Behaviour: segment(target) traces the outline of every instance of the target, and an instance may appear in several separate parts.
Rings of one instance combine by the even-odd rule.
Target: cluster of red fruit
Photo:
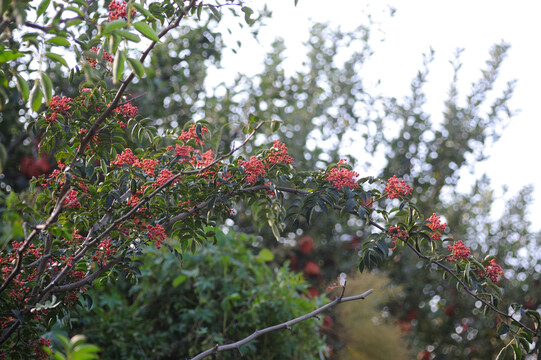
[[[119,19],[126,19],[127,17],[126,5],[127,5],[125,1],[120,2],[115,0],[110,3],[108,7],[110,11],[109,14],[108,20],[111,21]],[[131,12],[131,16],[135,16],[136,12],[137,11],[133,10]]]

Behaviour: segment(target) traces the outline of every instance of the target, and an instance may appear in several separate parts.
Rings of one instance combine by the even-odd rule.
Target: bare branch
[[[217,345],[195,356],[190,360],[199,360],[219,352],[235,349],[239,350],[241,346],[248,343],[258,337],[267,333],[283,329],[290,329],[291,326],[316,316],[332,306],[349,301],[362,300],[372,293],[373,289],[368,290],[361,294],[348,297],[342,297],[346,287],[344,285],[341,295],[331,302],[309,313],[283,323],[268,327],[261,330],[257,330],[247,337],[234,343],[223,345]]]

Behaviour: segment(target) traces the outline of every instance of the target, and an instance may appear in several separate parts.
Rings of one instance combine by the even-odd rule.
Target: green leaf
[[[271,131],[274,132],[278,131],[280,127],[281,123],[281,121],[277,120],[272,120],[271,123]]]
[[[29,87],[27,81],[23,79],[20,75],[17,74],[16,76],[17,80],[17,87],[19,91],[22,95],[24,102],[28,101],[29,95]]]
[[[45,54],[45,56],[53,61],[58,63],[67,67],[68,65],[64,58],[60,55],[48,52],[48,53]]]
[[[510,331],[510,330],[509,326],[505,323],[502,322],[498,328],[497,331],[498,336],[504,335],[505,334]]]
[[[41,72],[41,80],[42,90],[45,96],[45,98],[47,105],[51,101],[53,89],[53,85],[51,80],[48,75],[44,72]]]
[[[114,31],[115,30],[120,29],[126,27],[127,23],[126,20],[122,19],[118,19],[106,23],[105,26],[105,33],[110,33]]]
[[[114,60],[113,65],[113,83],[116,84],[121,79],[124,69],[125,56],[123,51],[119,50],[117,50]]]
[[[39,4],[37,12],[37,19],[46,11],[51,1],[52,0],[44,0]]]
[[[345,211],[343,212],[348,212],[352,211],[356,204],[356,200],[352,198],[351,198],[347,200],[343,210]]]
[[[130,67],[135,74],[138,78],[142,78],[144,76],[145,72],[144,67],[139,60],[130,58],[128,58],[128,63]]]
[[[245,16],[245,20],[248,25],[253,25],[255,22],[255,20],[249,18],[253,14],[253,10],[250,8],[245,6],[244,8],[243,6],[241,10],[244,12]]]
[[[51,44],[65,47],[69,47],[71,44],[65,37],[61,36],[56,36],[47,40],[46,42]]]
[[[152,17],[152,14],[142,6],[139,4],[135,2],[132,2],[131,5],[132,6],[138,11],[144,15],[144,16],[148,17]]]
[[[92,308],[93,302],[92,297],[86,294],[83,294],[83,297],[86,301],[87,306],[86,306],[88,311],[89,310]]]
[[[145,22],[143,21],[139,21],[141,22],[134,23],[133,25],[137,31],[138,31],[144,36],[151,40],[158,42],[159,42],[159,38],[155,31]]]
[[[0,143],[0,173],[2,173],[5,165],[7,162],[7,152],[3,144]]]
[[[0,63],[4,63],[15,59],[21,57],[25,55],[24,53],[18,52],[14,52],[10,50],[4,50],[0,52]]]
[[[221,14],[214,6],[210,5],[208,6],[214,16],[219,22],[221,19]]]
[[[115,33],[121,36],[130,41],[135,42],[137,43],[141,41],[141,39],[138,35],[126,30],[120,30]]]
[[[517,360],[521,360],[522,358],[522,351],[518,345],[514,344],[512,344],[512,346],[514,353],[514,359]]]
[[[42,94],[39,81],[40,80],[36,79],[35,78],[34,85],[31,92],[30,93],[29,100],[31,107],[32,111],[36,111],[40,108],[42,101]]]
[[[174,279],[172,283],[173,287],[177,287],[183,283],[187,280],[187,276],[183,274],[180,274]]]
[[[273,253],[269,250],[265,248],[263,248],[259,253],[256,258],[262,262],[268,262],[273,260],[274,258],[274,257]]]

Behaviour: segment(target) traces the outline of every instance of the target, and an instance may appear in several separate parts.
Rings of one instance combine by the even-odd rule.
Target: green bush
[[[233,342],[248,336],[255,330],[277,324],[311,311],[322,303],[322,298],[308,299],[305,294],[307,285],[300,274],[294,274],[287,269],[287,265],[273,269],[268,263],[274,256],[266,248],[255,255],[250,245],[255,239],[246,235],[228,235],[217,233],[217,244],[204,247],[194,255],[185,255],[183,259],[166,250],[149,250],[142,258],[141,274],[135,283],[124,278],[113,284],[98,285],[91,291],[95,299],[92,310],[81,316],[72,329],[73,333],[83,333],[103,350],[101,359],[177,359],[192,356],[215,345]],[[291,327],[291,331],[283,330],[264,335],[240,348],[240,352],[250,359],[309,359],[318,358],[325,348],[324,341],[318,332],[319,320],[311,319]],[[240,357],[238,351],[221,352],[220,359],[231,359]]]

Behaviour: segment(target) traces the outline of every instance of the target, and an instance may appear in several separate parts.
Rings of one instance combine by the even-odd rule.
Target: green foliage
[[[287,270],[287,264],[273,270],[269,263],[273,256],[266,248],[255,254],[250,244],[257,240],[253,237],[242,235],[227,235],[216,232],[217,243],[203,247],[194,254],[185,254],[181,260],[169,251],[148,250],[141,260],[140,274],[134,282],[123,278],[110,285],[105,282],[89,291],[94,300],[93,308],[88,314],[82,313],[71,331],[87,334],[90,342],[100,345],[102,359],[155,359],[186,358],[219,344],[237,341],[258,329],[280,323],[309,312],[322,303],[324,298],[309,299],[305,293],[307,285],[301,277]],[[265,335],[240,348],[241,353],[251,359],[316,359],[324,344],[318,330],[320,321],[312,319],[292,327],[291,331],[283,330]],[[221,359],[235,359],[239,357],[239,353],[234,350],[220,354]]]
[[[59,334],[54,337],[58,345],[57,345],[61,350],[54,351],[50,349],[46,348],[46,352],[50,354],[50,358],[54,360],[91,360],[100,358],[98,354],[100,350],[96,345],[88,344],[84,335],[76,335],[69,339],[62,335]]]

